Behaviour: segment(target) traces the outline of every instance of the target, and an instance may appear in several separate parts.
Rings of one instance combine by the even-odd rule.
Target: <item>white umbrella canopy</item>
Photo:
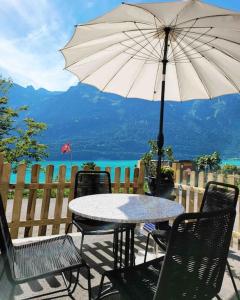
[[[162,82],[163,77],[162,72],[164,55],[165,27],[170,29],[168,39],[165,99],[177,101],[212,98],[223,94],[238,93],[240,89],[240,13],[212,6],[196,0],[189,1],[137,4],[123,4],[107,14],[84,25],[78,25],[72,38],[62,50],[66,63],[66,69],[75,74],[81,82],[93,85],[103,91],[116,93],[125,97],[134,98],[141,98],[151,100],[161,100]]]
[[[138,98],[161,101],[159,130],[158,141],[159,155],[157,171],[157,182],[160,182],[161,158],[162,149],[164,142],[163,130],[164,100],[183,101],[194,99],[207,99],[226,94],[240,93],[240,13],[210,5],[198,0],[188,0],[186,1],[132,4],[124,3],[112,11],[84,25],[77,25],[72,38],[62,50],[66,64],[65,68],[77,76],[81,82],[95,86],[102,91],[115,93],[128,98]],[[158,183],[156,189],[156,194],[160,194]]]

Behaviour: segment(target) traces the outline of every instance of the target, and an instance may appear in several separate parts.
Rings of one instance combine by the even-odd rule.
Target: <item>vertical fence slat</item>
[[[57,190],[55,208],[54,215],[54,219],[57,221],[59,221],[59,224],[54,224],[52,230],[52,234],[54,235],[59,233],[60,227],[60,222],[62,210],[64,194],[64,187],[66,172],[66,166],[64,165],[65,166],[60,166],[59,171],[59,181]]]
[[[220,182],[224,182],[224,175],[222,174],[218,174],[217,177],[217,181]]]
[[[119,193],[120,191],[120,183],[121,169],[120,167],[116,167],[115,169],[114,184],[114,193]]]
[[[124,193],[129,193],[130,183],[130,168],[128,167],[126,168],[125,169],[125,178],[124,189]]]
[[[194,206],[195,200],[195,192],[194,190],[196,178],[196,173],[195,171],[191,171],[190,178],[190,183],[189,200],[189,210],[190,212],[194,212],[195,208],[195,204]]]
[[[34,219],[36,204],[37,193],[37,189],[31,189],[29,192],[28,203],[27,207],[27,211],[26,220],[34,220]],[[39,181],[40,165],[37,164],[32,166],[31,175],[31,183],[38,183]],[[24,233],[24,237],[31,237],[33,228],[32,226],[28,227],[25,227]]]
[[[190,200],[188,199],[187,198],[187,188],[186,190],[187,186],[186,187],[187,183],[187,171],[184,170],[182,173],[182,183],[183,187],[182,192],[182,204],[185,208],[187,213],[189,210],[189,204],[188,206],[189,202],[186,200]]]
[[[198,186],[201,190],[202,189],[206,186],[203,185],[205,185],[204,182],[204,172],[199,172],[198,181]],[[198,204],[198,210],[200,210],[201,205],[203,197],[203,193],[198,191],[198,195],[196,196],[198,196],[197,200]]]
[[[214,179],[214,174],[212,172],[207,174],[209,175],[207,176],[208,180],[209,181],[213,181]]]
[[[144,194],[144,162],[142,161],[140,161],[139,172],[137,186],[138,186],[137,191],[138,194]]]
[[[133,193],[136,194],[138,189],[137,185],[138,183],[139,169],[140,168],[135,168],[134,171],[133,186]]]
[[[45,187],[43,191],[43,196],[41,210],[40,218],[41,220],[49,218],[48,217],[49,209],[50,205],[51,193],[51,188],[49,187]],[[53,180],[54,168],[54,166],[53,165],[49,165],[46,167],[45,182],[47,184],[51,184]],[[44,225],[39,227],[38,235],[41,236],[42,236],[46,235],[47,227],[48,226]]]
[[[72,166],[71,170],[70,187],[68,199],[68,204],[74,197],[74,192],[75,180],[76,174],[78,171],[78,166]],[[67,216],[68,218],[72,216],[72,212],[67,208]],[[67,228],[68,227],[69,223],[66,223],[65,226],[65,232]],[[73,231],[72,230],[72,228],[70,228],[69,232]]]
[[[5,210],[6,210],[8,195],[10,179],[11,169],[11,165],[8,163],[6,163],[2,165],[2,169],[0,179],[0,191],[2,196],[3,206]]]
[[[2,170],[4,162],[4,154],[2,153],[0,153],[0,177],[2,174]]]
[[[25,175],[26,169],[26,165],[24,164],[20,164],[17,169],[17,180],[15,190],[13,207],[12,216],[12,221],[13,225],[19,222],[20,218],[22,203],[24,188]],[[17,227],[11,229],[11,235],[13,239],[17,238],[19,229],[19,228],[15,228]]]

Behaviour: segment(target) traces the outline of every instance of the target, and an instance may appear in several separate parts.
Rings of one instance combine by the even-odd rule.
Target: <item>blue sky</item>
[[[64,58],[58,50],[63,47],[73,34],[74,29],[74,25],[86,22],[101,15],[119,5],[122,2],[118,0],[0,0],[0,74],[6,77],[11,77],[14,82],[24,86],[32,85],[36,88],[44,87],[49,90],[66,90],[68,87],[77,83],[77,79],[71,74],[64,70]],[[206,0],[205,2],[216,5],[235,10],[240,11],[240,0]],[[133,3],[142,2],[133,0],[128,2]],[[143,2],[160,2],[152,0]]]

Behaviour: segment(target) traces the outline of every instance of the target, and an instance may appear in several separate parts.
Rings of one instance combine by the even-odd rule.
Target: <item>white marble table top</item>
[[[69,210],[80,216],[91,219],[109,222],[120,223],[135,223],[156,222],[168,220],[174,218],[185,211],[184,210],[183,206],[176,202],[168,200],[164,198],[134,194],[111,194],[99,194],[80,197],[73,200],[69,203]]]

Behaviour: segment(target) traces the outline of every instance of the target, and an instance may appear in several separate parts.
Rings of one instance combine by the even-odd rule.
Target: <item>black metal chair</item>
[[[211,181],[207,183],[203,197],[202,204],[201,202],[200,212],[206,212],[217,211],[224,208],[236,208],[237,200],[238,200],[239,190],[236,186],[224,183]],[[150,235],[158,246],[164,251],[166,251],[167,245],[169,238],[171,230],[171,226],[166,227],[168,228],[163,228],[154,230],[148,234],[146,246],[145,255],[144,261],[146,261]],[[235,292],[239,300],[240,299],[239,295],[233,276],[229,263],[227,261],[227,266]]]
[[[74,198],[90,195],[96,194],[100,194],[111,193],[111,181],[109,172],[103,171],[80,171],[76,174],[74,194]],[[80,251],[82,252],[83,241],[85,235],[97,235],[114,234],[115,230],[118,228],[117,224],[94,220],[92,220],[75,215],[77,214],[72,214],[72,223],[70,223],[67,229],[67,233],[69,230],[71,225],[74,224],[81,233],[82,234],[81,239]]]
[[[14,294],[14,289],[16,285],[30,281],[34,279],[45,278],[52,275],[56,275],[62,273],[66,288],[32,297],[33,298],[46,296],[66,291],[67,295],[71,296],[75,289],[79,278],[79,272],[81,268],[86,268],[88,273],[88,282],[89,300],[91,297],[91,293],[90,270],[88,266],[82,258],[79,249],[75,246],[71,237],[67,235],[52,238],[32,243],[16,246],[13,245],[9,230],[3,205],[1,195],[0,196],[0,245],[1,255],[6,260],[7,260],[13,288],[11,293]],[[70,272],[69,283],[67,283],[64,272]],[[72,273],[75,269],[78,272],[74,283]]]
[[[235,209],[225,209],[220,211],[183,214],[177,217],[173,224],[165,256],[133,267],[108,271],[103,275],[100,285],[98,299],[104,298],[116,293],[120,295],[118,299],[129,300],[137,299],[140,300],[160,299],[167,300],[179,300],[183,299],[188,300],[192,299],[199,300],[216,298],[221,299],[218,295],[221,288],[224,275],[235,217]],[[102,292],[105,276],[110,280],[111,287]]]

